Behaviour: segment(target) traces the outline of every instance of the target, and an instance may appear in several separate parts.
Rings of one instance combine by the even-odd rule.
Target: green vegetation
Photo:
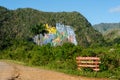
[[[106,41],[111,42],[115,44],[118,43],[119,45],[120,41],[120,29],[113,29],[115,30],[110,30],[108,31],[103,35]]]
[[[104,40],[101,34],[92,28],[91,25],[84,16],[77,12],[47,12],[39,11],[34,9],[28,8],[24,8],[22,9],[20,8],[16,10],[9,10],[3,7],[0,7],[0,49],[2,49],[6,48],[11,45],[14,44],[14,40],[31,40],[31,38],[35,35],[32,33],[36,33],[33,31],[31,31],[32,28],[36,26],[36,27],[42,24],[44,24],[48,23],[50,25],[55,26],[56,23],[63,23],[61,24],[72,26],[76,34],[77,41],[79,45],[86,47],[96,43],[100,44],[104,42]]]
[[[108,42],[110,44],[119,44],[120,43],[119,39],[120,41],[120,23],[100,23],[102,24],[97,24],[92,26],[98,31],[101,32],[103,36],[107,43]]]
[[[31,32],[35,35],[39,34],[43,34],[44,36],[44,33],[48,33],[44,25],[45,24],[38,24],[32,27],[31,28]]]
[[[70,74],[86,76],[93,77],[103,77],[116,79],[120,79],[119,75],[120,73],[120,48],[117,47],[119,46],[109,47],[105,47],[89,48],[85,48],[78,46],[76,46],[70,43],[66,43],[62,45],[64,46],[59,46],[53,47],[49,44],[42,46],[38,46],[30,42],[20,41],[21,42],[16,42],[16,44],[15,44],[9,48],[8,48],[4,50],[0,51],[0,58],[3,59],[13,60],[23,62],[30,66],[43,66],[53,70],[53,69],[59,71]],[[96,73],[97,72],[92,71],[92,69],[86,68],[80,69],[82,70],[77,70],[77,66],[75,58],[77,57],[75,56],[97,56],[101,58],[100,71]]]
[[[34,66],[44,66],[50,69],[52,69],[60,71],[71,74],[78,75],[93,77],[103,77],[116,79],[120,79],[119,73],[120,75],[120,43],[115,43],[116,41],[119,42],[120,39],[115,39],[114,42],[110,42],[106,43],[101,33],[95,30],[91,27],[91,25],[80,13],[76,12],[54,12],[56,13],[50,12],[44,12],[36,10],[29,8],[24,8],[22,9],[20,8],[16,10],[9,10],[3,7],[0,7],[0,59],[5,59],[18,61],[26,63],[27,65]],[[61,46],[57,46],[53,47],[48,44],[47,45],[39,46],[33,43],[32,39],[35,34],[42,33],[47,33],[44,28],[43,24],[47,23],[53,26],[58,22],[63,24],[72,26],[76,34],[77,42],[78,40],[78,45],[76,46],[73,44],[69,43],[65,43]],[[98,72],[97,73],[88,68],[82,68],[81,71],[77,70],[77,65],[75,60],[76,56],[97,56],[101,58],[101,60],[100,71]]]
[[[103,34],[110,30],[119,29],[120,29],[120,23],[101,23],[99,24],[93,25],[93,26],[95,29]]]

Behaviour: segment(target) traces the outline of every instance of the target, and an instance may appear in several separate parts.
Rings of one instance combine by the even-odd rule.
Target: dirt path
[[[74,76],[69,75],[62,73],[52,71],[46,70],[35,68],[28,67],[16,64],[11,64],[3,62],[0,62],[0,80],[109,80],[107,79],[103,79],[93,78],[89,78]]]

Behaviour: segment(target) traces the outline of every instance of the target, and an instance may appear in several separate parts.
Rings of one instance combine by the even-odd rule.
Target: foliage
[[[32,38],[34,34],[40,33],[44,33],[46,31],[43,28],[43,24],[49,23],[48,24],[53,26],[57,23],[61,23],[65,25],[69,25],[72,26],[76,34],[77,41],[79,45],[87,47],[94,43],[98,43],[100,44],[104,42],[102,35],[92,28],[91,25],[84,16],[77,12],[44,12],[36,10],[29,8],[24,8],[22,9],[20,8],[16,10],[9,10],[3,7],[0,7],[0,38],[0,49],[6,48],[11,45],[14,44],[13,40],[30,40]],[[32,31],[30,30],[33,29]],[[38,28],[40,29],[37,29]]]
[[[101,23],[99,24],[93,25],[94,28],[103,34],[107,32],[108,31],[116,29],[120,29],[120,23]]]
[[[106,41],[106,43],[107,41],[109,45],[119,44],[120,42],[119,41],[120,35],[119,31],[120,33],[120,23],[103,23],[99,24],[93,25],[94,29],[95,29],[100,32],[101,32],[103,36]]]
[[[44,36],[44,33],[47,33],[47,31],[44,25],[45,24],[40,23],[42,24],[36,24],[35,26],[31,27],[31,32],[35,35],[39,34],[43,34]]]
[[[119,44],[120,43],[119,40],[120,36],[119,31],[120,33],[120,29],[116,29],[112,30],[104,34],[104,37],[106,41],[114,43],[118,43]]]
[[[83,48],[79,46],[75,46],[74,44],[70,43],[64,43],[63,46],[58,46],[54,47],[49,44],[41,46],[38,46],[32,43],[33,42],[20,41],[16,41],[14,45],[6,49],[1,51],[0,54],[1,55],[0,58],[3,59],[10,59],[23,62],[29,64],[27,65],[38,66],[44,66],[49,68],[50,69],[58,70],[66,73],[78,75],[94,77],[103,77],[114,78],[119,79],[120,69],[120,48],[116,47],[106,47],[88,48]],[[97,56],[101,58],[100,71],[96,73],[89,68],[84,68],[80,70],[82,71],[77,70],[76,57],[77,56]]]

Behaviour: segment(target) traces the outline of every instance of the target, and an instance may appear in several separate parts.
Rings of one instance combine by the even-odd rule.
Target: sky
[[[0,6],[2,6],[12,10],[14,10],[18,8],[33,8],[41,11],[50,12],[64,12],[62,11],[69,12],[76,11],[81,13],[83,16],[87,18],[87,19],[92,25],[102,23],[116,23],[120,22],[120,0],[0,0]]]

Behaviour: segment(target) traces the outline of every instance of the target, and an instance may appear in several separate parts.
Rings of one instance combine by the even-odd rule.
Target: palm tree
[[[37,24],[34,26],[33,26],[31,30],[33,34],[38,35],[36,34],[40,34],[44,35],[44,33],[48,33],[48,32],[45,27],[45,25],[41,23],[42,24]]]

